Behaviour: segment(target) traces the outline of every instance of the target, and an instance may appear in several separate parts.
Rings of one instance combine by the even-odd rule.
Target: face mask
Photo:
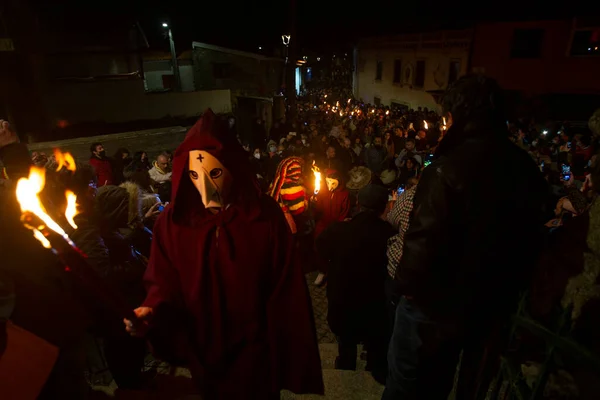
[[[256,159],[260,159],[261,158],[261,154],[259,153],[255,153],[254,156]]]
[[[203,203],[206,208],[221,208],[227,205],[225,202],[230,192],[233,179],[230,173],[217,158],[205,151],[194,150],[189,152],[189,175],[192,182],[200,194]]]
[[[327,178],[326,179],[327,186],[329,191],[332,192],[339,186],[339,182],[337,179]]]
[[[302,144],[305,145],[306,145],[306,140],[304,139],[302,139]]]
[[[281,150],[277,152],[278,155],[282,155],[283,151]]]
[[[536,147],[538,142],[537,140],[534,140],[532,143],[533,146]]]
[[[379,149],[380,148],[383,146],[380,144],[374,144],[375,147]]]
[[[104,158],[106,154],[105,150],[103,150],[98,153],[101,158]]]
[[[277,151],[277,147],[273,146],[272,145],[269,149],[270,152],[272,153],[276,153]]]

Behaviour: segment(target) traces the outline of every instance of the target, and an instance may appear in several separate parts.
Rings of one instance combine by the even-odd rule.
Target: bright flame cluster
[[[312,170],[315,178],[314,193],[315,195],[319,193],[321,185],[321,173],[319,169],[316,165],[314,161],[313,162]]]
[[[57,166],[56,171],[60,171],[63,167],[72,172],[76,172],[76,165],[75,161],[73,157],[70,153],[63,153],[58,149],[54,149],[54,154],[56,161],[58,165]]]
[[[74,244],[61,226],[57,223],[48,215],[39,195],[45,187],[45,168],[41,167],[31,167],[29,177],[20,179],[17,184],[16,190],[16,194],[22,213],[31,212],[41,219],[46,226],[63,237],[70,245],[74,246]],[[65,193],[67,204],[65,211],[65,218],[74,229],[78,229],[73,219],[77,214],[77,196],[72,192],[67,190]],[[64,167],[73,172],[76,170],[76,164],[70,153],[63,153],[56,149],[54,153],[58,164],[57,171]],[[41,231],[43,226],[32,228],[34,236],[45,248],[51,248],[51,244]]]

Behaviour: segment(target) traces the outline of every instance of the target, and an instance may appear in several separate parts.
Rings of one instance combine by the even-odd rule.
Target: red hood
[[[229,130],[225,122],[215,115],[209,108],[188,132],[184,140],[176,150],[174,155],[172,177],[172,198],[173,216],[176,222],[190,221],[194,223],[198,217],[202,217],[207,213],[197,190],[188,177],[189,166],[188,162],[190,150],[202,150],[207,151],[220,160],[229,171],[234,179],[232,193],[232,199],[230,208],[236,208],[246,215],[259,212],[258,201],[261,194],[249,163],[247,155],[234,136]]]

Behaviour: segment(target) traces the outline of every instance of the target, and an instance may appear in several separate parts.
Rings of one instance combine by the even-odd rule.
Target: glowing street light
[[[290,41],[291,39],[291,35],[282,35],[282,41],[285,46],[289,46]]]
[[[174,41],[171,28],[169,26],[167,22],[163,22],[161,27],[168,29],[168,36],[170,44],[171,60],[173,72],[175,80],[175,85],[176,91],[181,91],[181,81],[180,74],[175,47]]]

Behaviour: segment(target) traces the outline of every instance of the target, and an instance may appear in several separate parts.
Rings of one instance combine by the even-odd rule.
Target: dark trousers
[[[462,341],[447,333],[448,329],[429,319],[426,315],[407,299],[402,297],[396,309],[393,333],[390,342],[388,354],[388,375],[382,400],[395,400],[399,399],[408,400],[420,399],[435,400],[445,400],[452,389],[459,356],[462,346]]]
[[[387,371],[387,349],[389,341],[389,328],[386,305],[384,301],[379,301],[362,306],[347,307],[329,304],[328,320],[331,330],[337,337],[339,354],[336,360],[336,369],[355,370],[357,358],[357,346],[363,342],[367,355],[367,368],[377,380],[384,381]]]
[[[135,390],[142,388],[142,370],[146,353],[146,348],[145,341],[142,339],[131,337],[127,335],[120,335],[105,338],[104,354],[106,359],[106,362],[115,382],[120,389],[128,389]]]
[[[389,326],[393,328],[395,318],[396,308],[402,296],[398,294],[397,285],[396,281],[390,276],[386,273],[385,287],[385,291],[387,302]]]

